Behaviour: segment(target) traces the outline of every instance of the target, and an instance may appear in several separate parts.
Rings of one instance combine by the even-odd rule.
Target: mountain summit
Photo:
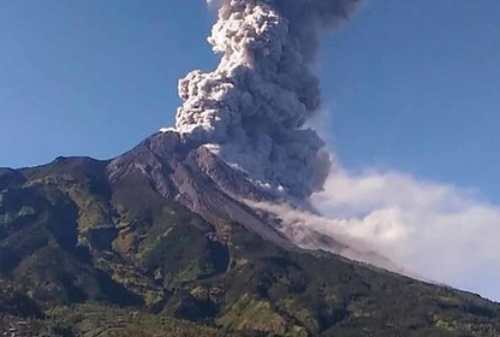
[[[277,201],[280,197],[252,184],[242,171],[229,166],[205,146],[191,147],[181,141],[176,131],[155,134],[130,151],[110,161],[99,161],[88,158],[59,158],[47,165],[17,170],[0,169],[0,330],[16,329],[26,335],[80,336],[264,336],[498,336],[500,329],[500,306],[475,295],[419,281],[324,251],[302,249],[281,230],[278,219],[241,201],[239,197],[244,196],[257,201]]]
[[[500,337],[500,305],[471,294],[413,279],[394,272],[399,269],[375,253],[361,253],[330,236],[323,235],[306,226],[292,227],[261,204],[281,205],[315,214],[308,202],[310,195],[322,189],[332,162],[319,135],[306,124],[321,106],[319,81],[311,70],[321,33],[336,26],[354,11],[359,0],[223,0],[209,41],[222,60],[213,72],[194,71],[179,82],[179,93],[183,103],[177,112],[175,128],[156,133],[127,153],[106,162],[83,157],[59,158],[47,165],[21,169],[0,169],[0,334],[7,336],[164,337],[226,336],[345,337]],[[345,256],[378,265],[353,261]]]

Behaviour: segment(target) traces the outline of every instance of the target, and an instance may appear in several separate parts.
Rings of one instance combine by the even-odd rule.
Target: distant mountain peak
[[[0,169],[0,332],[18,329],[37,335],[50,332],[55,336],[75,336],[106,331],[135,335],[139,331],[147,335],[183,336],[282,336],[287,337],[328,336],[419,336],[482,337],[497,336],[500,331],[500,306],[477,296],[422,282],[337,255],[347,248],[343,243],[302,226],[289,227],[274,213],[257,204],[292,202],[255,185],[242,171],[229,165],[206,146],[191,146],[181,141],[178,134],[169,131],[152,135],[129,152],[106,162],[84,157],[69,157],[41,166],[19,170]]]

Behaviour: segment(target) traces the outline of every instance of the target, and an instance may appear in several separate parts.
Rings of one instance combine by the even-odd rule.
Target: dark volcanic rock
[[[237,200],[232,196],[244,196],[255,200],[270,199],[271,195],[257,188],[247,180],[243,173],[234,170],[204,147],[190,149],[188,145],[181,143],[178,134],[174,132],[157,133],[149,138],[134,149],[112,161],[108,167],[108,173],[112,184],[117,185],[132,179],[141,179],[151,185],[159,194],[168,199],[174,199],[201,216],[207,221],[215,225],[220,238],[224,240],[227,235],[232,222],[238,222],[259,234],[264,239],[269,240],[284,246],[292,246],[285,238],[268,223],[264,223],[255,212]]]
[[[475,295],[425,283],[352,261],[330,253],[300,249],[276,229],[280,225],[278,220],[241,202],[240,197],[256,201],[280,200],[277,196],[255,186],[241,171],[231,168],[205,147],[194,148],[182,143],[176,133],[168,132],[154,135],[129,152],[111,161],[99,161],[88,158],[59,158],[48,165],[16,171],[4,169],[0,171],[0,317],[21,322],[25,317],[36,316],[28,325],[37,331],[49,331],[55,336],[85,335],[114,336],[160,335],[171,336],[277,336],[300,337],[312,336],[411,337],[495,337],[500,335],[500,306]],[[332,245],[341,244],[316,234],[309,237],[315,244]]]
[[[19,185],[20,185],[26,181],[25,177],[18,171],[12,169],[6,168],[0,168],[0,191],[7,188],[12,187]]]
[[[146,178],[148,182],[158,192],[166,198],[173,198],[176,194],[169,176],[172,172],[172,166],[178,159],[183,157],[178,135],[172,132],[156,134],[147,139],[129,152],[113,160],[108,166],[107,170],[111,183],[115,185],[133,177],[141,177]]]

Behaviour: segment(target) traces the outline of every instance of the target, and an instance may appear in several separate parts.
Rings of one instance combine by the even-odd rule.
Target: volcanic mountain
[[[166,132],[153,135],[128,153],[109,161],[100,161],[87,158],[59,158],[47,165],[17,170],[0,169],[0,306],[2,330],[16,329],[33,335],[47,333],[58,336],[385,336],[498,336],[500,329],[500,306],[475,295],[419,281],[321,250],[308,250],[300,248],[277,228],[276,219],[241,202],[235,195],[245,195],[256,200],[271,200],[276,197],[256,188],[241,171],[233,169],[205,147],[190,148],[180,142],[177,132]]]
[[[173,336],[402,337],[477,337],[500,336],[500,305],[476,295],[402,276],[389,260],[373,252],[360,252],[337,238],[320,233],[305,225],[291,227],[276,213],[258,205],[282,205],[313,215],[317,214],[308,201],[312,194],[322,189],[332,163],[321,139],[306,123],[320,108],[319,82],[311,70],[321,31],[335,27],[353,12],[358,0],[223,0],[209,43],[222,55],[220,65],[212,72],[195,71],[179,82],[179,93],[183,103],[177,112],[175,127],[157,132],[130,151],[111,160],[102,161],[84,157],[58,158],[48,165],[19,169],[0,169],[0,334],[14,336]]]

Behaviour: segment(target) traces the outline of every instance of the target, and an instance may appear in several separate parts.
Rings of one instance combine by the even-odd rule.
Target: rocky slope
[[[175,132],[155,134],[131,151],[111,161],[99,161],[88,158],[59,158],[45,166],[16,170],[0,168],[0,331],[22,335],[85,336],[407,336],[500,336],[500,306],[475,295],[418,281],[322,251],[310,251],[298,248],[280,231],[274,219],[243,204],[234,196],[245,196],[253,200],[276,200],[280,197],[254,185],[245,174],[226,165],[205,146],[194,149],[180,143]]]

